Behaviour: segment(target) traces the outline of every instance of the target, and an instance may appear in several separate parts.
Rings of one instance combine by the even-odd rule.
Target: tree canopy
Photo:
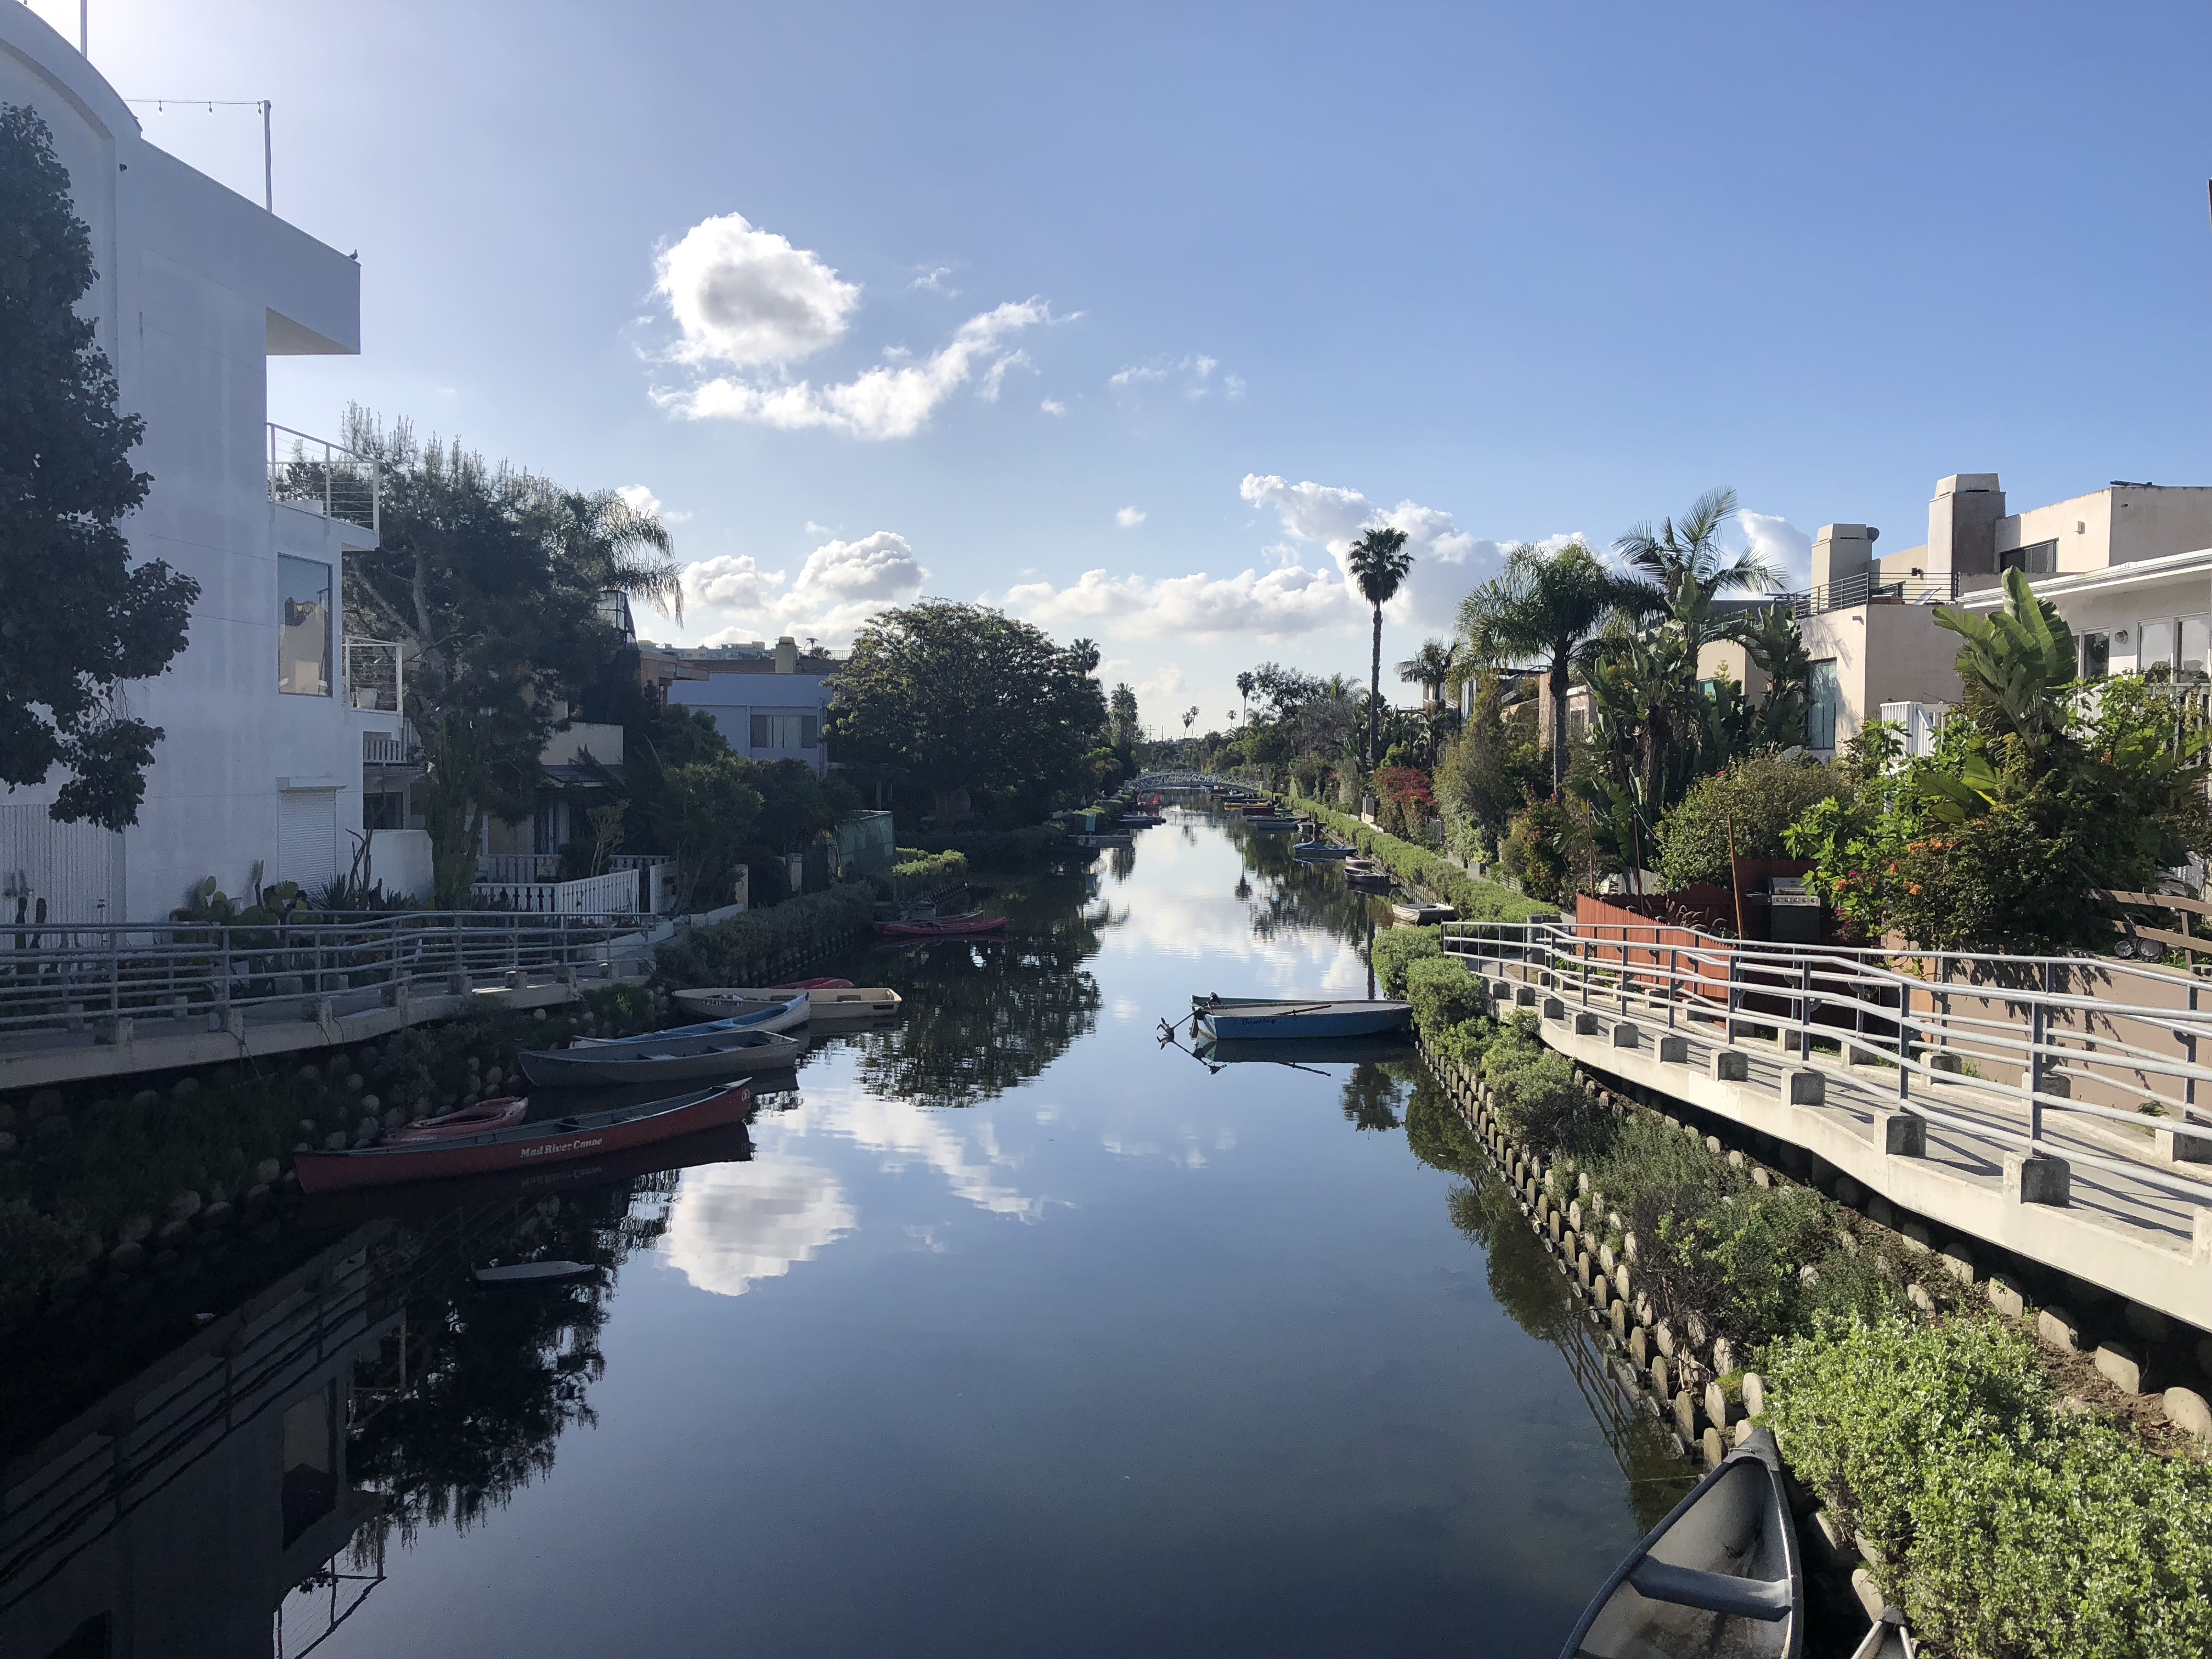
[[[1107,701],[1093,673],[1099,659],[1097,647],[1085,639],[1060,647],[1038,629],[988,607],[942,600],[926,600],[878,615],[859,631],[849,660],[832,678],[830,733],[842,761],[884,767],[930,793],[940,826],[969,816],[977,793],[1004,792],[1047,796],[1076,784],[1080,764],[1107,722]]]
[[[183,647],[198,585],[157,559],[133,564],[119,521],[143,502],[152,480],[132,468],[129,455],[143,436],[143,421],[118,410],[116,376],[89,320],[74,308],[96,280],[88,228],[71,208],[70,174],[54,155],[50,129],[30,109],[0,105],[0,592],[9,597],[0,611],[0,786],[40,785],[58,766],[71,774],[49,809],[51,817],[116,829],[135,823],[160,729],[130,714],[122,687],[161,673]]]

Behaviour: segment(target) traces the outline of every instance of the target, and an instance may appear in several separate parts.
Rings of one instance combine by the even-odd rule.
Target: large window
[[[750,717],[750,747],[754,750],[811,750],[818,744],[819,717],[816,714],[753,713]]]
[[[2017,568],[2028,576],[2054,574],[2057,571],[2057,542],[2054,539],[2000,552],[1998,556],[1999,572]]]
[[[283,693],[326,696],[331,694],[332,625],[331,566],[320,562],[280,555],[278,564],[280,597],[279,689]]]
[[[1814,660],[1808,665],[1807,748],[1816,750],[1832,750],[1835,748],[1838,722],[1841,707],[1840,685],[1836,659]]]

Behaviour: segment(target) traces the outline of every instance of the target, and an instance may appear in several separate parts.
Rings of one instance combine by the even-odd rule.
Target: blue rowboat
[[[794,994],[778,993],[773,1000],[739,1005],[739,1012],[715,1020],[696,1023],[624,1038],[577,1038],[568,1047],[616,1051],[664,1043],[671,1039],[710,1036],[743,1031],[781,1032],[807,1021],[811,1004],[807,992]]]
[[[1411,1006],[1404,1001],[1330,999],[1240,999],[1208,996],[1193,998],[1194,1014],[1214,1039],[1267,1038],[1333,1038],[1368,1036],[1401,1030],[1411,1021]]]

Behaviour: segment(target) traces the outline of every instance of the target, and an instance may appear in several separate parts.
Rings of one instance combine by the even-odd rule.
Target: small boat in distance
[[[474,1277],[479,1284],[541,1283],[568,1280],[593,1274],[599,1270],[594,1266],[567,1260],[551,1260],[501,1265],[496,1264],[474,1269]]]
[[[1348,859],[1357,854],[1357,848],[1352,846],[1315,841],[1307,841],[1295,843],[1291,850],[1294,859],[1316,861]]]
[[[1394,902],[1391,907],[1393,915],[1398,921],[1421,926],[1436,924],[1458,920],[1458,914],[1454,907],[1413,899]]]
[[[1391,880],[1389,874],[1373,858],[1354,856],[1345,859],[1342,867],[1346,884],[1363,890],[1388,891]]]
[[[836,1024],[861,1023],[897,1015],[902,1001],[897,993],[887,988],[857,988],[846,982],[807,989],[807,1023],[817,1029]],[[672,1000],[696,1012],[713,1013],[723,1007],[752,1002],[781,991],[785,988],[704,988],[676,991]]]
[[[1696,1486],[1613,1573],[1566,1640],[1561,1659],[1636,1659],[1663,1654],[1723,1654],[1751,1659],[1798,1659],[1802,1649],[1803,1584],[1795,1527],[1784,1487],[1781,1462],[1771,1433],[1759,1428]]]
[[[1413,1053],[1409,1038],[1401,1032],[1340,1037],[1249,1037],[1200,1039],[1191,1052],[1211,1065],[1255,1063],[1319,1065],[1369,1063],[1407,1058]]]
[[[912,939],[983,935],[1004,932],[1007,925],[1007,918],[973,915],[879,921],[874,924],[876,932],[884,938]],[[1087,837],[1079,839],[1088,841],[1101,838]],[[1128,844],[1128,838],[1123,837],[1123,844]]]
[[[620,1044],[521,1052],[518,1059],[526,1075],[540,1087],[621,1086],[631,1084],[662,1084],[731,1078],[758,1071],[792,1066],[806,1048],[805,1039],[751,1029],[668,1038],[642,1044]]]
[[[1217,1040],[1261,1038],[1334,1038],[1363,1036],[1401,1030],[1411,1021],[1411,1004],[1390,1000],[1225,998],[1212,994],[1192,997],[1193,1012],[1200,1025]]]
[[[743,1121],[751,1104],[751,1085],[739,1082],[647,1103],[516,1125],[460,1139],[379,1146],[295,1154],[295,1166],[303,1194],[315,1194],[359,1188],[530,1170],[597,1156]],[[757,1034],[758,1040],[781,1042],[790,1040]]]
[[[785,1031],[808,1021],[811,1007],[811,992],[761,992],[742,1000],[733,1000],[710,1020],[622,1038],[578,1037],[571,1040],[570,1048],[615,1049],[661,1042],[672,1039],[713,1036],[743,1030]]]

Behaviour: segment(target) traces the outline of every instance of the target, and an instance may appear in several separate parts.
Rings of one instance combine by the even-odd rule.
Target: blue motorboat
[[[1265,1038],[1336,1038],[1368,1036],[1402,1030],[1411,1022],[1411,1004],[1398,1000],[1315,998],[1299,999],[1226,998],[1211,994],[1193,997],[1193,1017],[1214,1039]]]

